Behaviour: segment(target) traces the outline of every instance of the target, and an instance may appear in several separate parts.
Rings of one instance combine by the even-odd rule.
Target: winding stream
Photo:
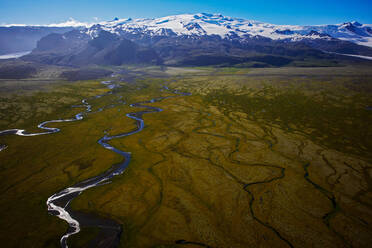
[[[137,127],[132,131],[114,135],[106,134],[97,141],[104,148],[113,151],[123,157],[123,162],[112,165],[110,169],[97,176],[78,183],[70,187],[64,189],[54,194],[48,198],[46,203],[50,214],[55,216],[67,222],[69,226],[68,231],[60,238],[61,247],[66,248],[68,247],[67,241],[70,236],[79,233],[81,229],[81,224],[98,227],[106,230],[106,235],[99,237],[97,243],[104,244],[104,247],[116,247],[121,233],[121,226],[113,221],[93,216],[86,216],[83,214],[74,212],[70,208],[70,202],[84,191],[90,188],[109,183],[112,178],[123,173],[130,163],[131,157],[131,153],[119,149],[109,144],[111,140],[124,137],[135,134],[143,130],[144,126],[143,114],[152,113],[163,111],[161,108],[144,105],[147,104],[157,102],[180,95],[186,96],[191,94],[177,91],[172,91],[165,85],[163,89],[178,95],[159,97],[146,101],[131,104],[130,107],[135,107],[145,109],[140,111],[126,114],[127,117],[136,121]],[[0,135],[5,135],[12,134],[22,136],[35,136],[55,133],[61,130],[44,126],[50,123],[69,122],[82,120],[84,114],[91,112],[91,107],[85,98],[81,101],[87,109],[83,112],[79,113],[70,119],[63,119],[46,121],[39,124],[38,128],[46,130],[45,132],[35,133],[28,133],[22,129],[13,129],[0,131]],[[107,94],[113,94],[113,89],[119,86],[110,81],[103,81],[102,83],[112,90],[102,95],[95,96],[95,98],[99,98]],[[0,152],[8,146],[4,145],[0,145]],[[96,112],[103,111],[103,107]]]
[[[79,107],[83,106],[87,109],[86,110],[77,114],[72,118],[68,119],[61,119],[55,120],[45,121],[41,123],[37,126],[39,129],[47,130],[45,132],[33,133],[27,133],[26,130],[22,129],[11,129],[0,131],[0,136],[12,134],[20,136],[34,136],[50,134],[55,133],[60,131],[60,129],[58,128],[54,128],[46,127],[47,124],[54,123],[69,122],[78,121],[83,119],[83,115],[88,113],[91,112],[91,106],[87,101],[87,99],[84,99],[81,101],[83,105],[73,106],[71,107]],[[107,86],[109,89],[113,89],[118,86],[116,84],[112,84],[111,81],[102,81],[101,83],[109,86]],[[94,96],[93,98],[99,98],[103,96],[108,94],[112,94],[112,90],[108,92],[101,95]],[[0,145],[0,152],[1,151],[5,149],[1,149],[1,147],[8,147],[5,145]],[[107,84],[110,83],[109,85]]]

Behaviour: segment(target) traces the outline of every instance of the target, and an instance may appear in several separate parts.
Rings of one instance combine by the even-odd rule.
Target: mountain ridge
[[[122,19],[116,18],[112,21],[104,22],[87,27],[74,28],[70,31],[57,33],[50,33],[40,39],[32,53],[22,57],[23,60],[45,64],[69,66],[103,65],[148,64],[179,66],[202,66],[207,65],[252,67],[299,66],[334,66],[363,61],[365,56],[372,57],[372,47],[357,44],[372,41],[372,27],[357,22],[323,26],[304,26],[276,25],[236,18],[227,17],[219,14],[209,14],[203,13],[193,15],[188,14],[149,19]],[[364,57],[345,57],[344,54]]]
[[[177,35],[218,35],[222,37],[235,36],[244,37],[245,35],[266,37],[275,40],[285,40],[296,41],[300,39],[309,38],[308,34],[312,32],[316,32],[320,35],[312,35],[312,39],[321,38],[326,38],[324,35],[326,34],[334,38],[353,42],[357,44],[372,47],[372,24],[362,24],[356,21],[348,22],[337,24],[313,25],[280,25],[234,17],[225,16],[218,14],[199,13],[197,14],[186,14],[174,15],[157,18],[141,18],[137,19],[127,18],[115,18],[111,21],[98,22],[94,23],[86,23],[77,21],[71,18],[67,22],[56,24],[49,24],[44,26],[51,27],[73,27],[82,29],[86,29],[89,34],[94,35],[94,30],[100,27],[104,30],[114,33],[119,33],[124,31],[134,33],[141,32],[152,36],[162,34],[166,32]]]

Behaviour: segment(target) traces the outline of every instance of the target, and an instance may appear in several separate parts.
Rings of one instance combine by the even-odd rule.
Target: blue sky
[[[166,0],[160,1],[152,0],[0,0],[0,24],[18,23],[29,24],[47,24],[65,21],[71,17],[77,20],[87,22],[92,22],[96,19],[101,21],[106,20],[110,20],[115,17],[124,18],[130,17],[134,18],[153,17],[159,17],[169,15],[187,13],[198,13],[202,12],[213,13],[220,13],[227,16],[238,17],[279,24],[330,24],[356,20],[362,23],[372,23],[372,0],[356,0],[352,1],[342,0],[337,1],[323,0],[302,1],[298,0],[230,0],[226,1],[218,0],[192,0],[176,1]]]

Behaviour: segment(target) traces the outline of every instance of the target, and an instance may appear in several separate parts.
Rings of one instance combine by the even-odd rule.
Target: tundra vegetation
[[[34,137],[0,136],[0,144],[6,144],[8,148],[0,152],[0,213],[1,239],[5,247],[59,247],[59,238],[67,229],[66,223],[47,213],[46,199],[55,192],[103,172],[123,158],[97,144],[97,140],[107,133],[111,135],[133,130],[136,123],[124,115],[135,110],[128,104],[174,94],[163,90],[163,85],[193,94],[169,98],[151,105],[163,108],[162,112],[144,115],[145,127],[141,133],[110,141],[113,146],[132,153],[132,159],[125,173],[114,178],[111,183],[87,190],[72,202],[72,210],[115,220],[123,227],[119,247],[355,247],[369,247],[372,241],[372,74],[368,68],[358,67],[328,68],[276,68],[258,69],[210,68],[169,69],[160,71],[157,77],[146,77],[130,82],[123,80],[113,94],[94,99],[90,97],[109,91],[98,81],[63,82],[55,84],[34,83],[33,88],[25,81],[0,82],[0,84],[23,89],[20,93],[9,90],[0,92],[0,129],[20,128],[35,132],[38,123],[45,120],[70,117],[81,111],[80,100],[86,97],[94,109],[82,121],[49,125],[62,129],[59,133]],[[88,247],[99,231],[96,227],[83,227],[81,232],[69,240],[70,247]]]

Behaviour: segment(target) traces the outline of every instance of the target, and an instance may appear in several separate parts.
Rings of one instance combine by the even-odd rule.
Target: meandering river
[[[123,162],[112,165],[110,169],[97,176],[78,183],[62,190],[49,197],[46,202],[49,213],[67,222],[69,226],[68,231],[60,238],[61,247],[65,248],[69,247],[67,241],[70,236],[79,233],[82,225],[93,226],[101,229],[103,234],[96,238],[95,242],[103,247],[115,247],[118,243],[122,231],[120,225],[114,221],[98,217],[75,212],[71,210],[70,205],[71,201],[86,190],[104,184],[109,183],[112,178],[123,173],[130,163],[131,157],[131,152],[123,151],[113,146],[109,143],[111,140],[133,135],[143,130],[144,126],[143,114],[152,113],[163,111],[161,108],[145,105],[152,103],[161,101],[167,98],[190,95],[189,93],[183,93],[176,90],[172,91],[164,85],[163,89],[174,93],[175,95],[163,97],[159,97],[146,101],[130,104],[131,107],[143,109],[141,111],[128,113],[126,116],[136,121],[137,128],[134,131],[111,135],[106,134],[98,140],[98,144],[104,148],[123,156]],[[51,123],[68,122],[83,120],[84,115],[92,111],[92,108],[87,99],[83,99],[82,103],[85,107],[85,111],[79,113],[70,119],[63,119],[47,121],[40,123],[37,127],[46,131],[35,133],[29,133],[22,129],[12,129],[0,131],[0,135],[7,135],[12,134],[22,136],[33,136],[50,134],[55,133],[60,131],[60,129],[47,127],[46,125]],[[95,98],[99,98],[107,94],[113,94],[115,88],[120,86],[111,81],[102,81],[102,83],[112,90],[102,95],[95,96]],[[7,145],[0,145],[0,151],[6,149]],[[122,100],[120,103],[125,104]]]

